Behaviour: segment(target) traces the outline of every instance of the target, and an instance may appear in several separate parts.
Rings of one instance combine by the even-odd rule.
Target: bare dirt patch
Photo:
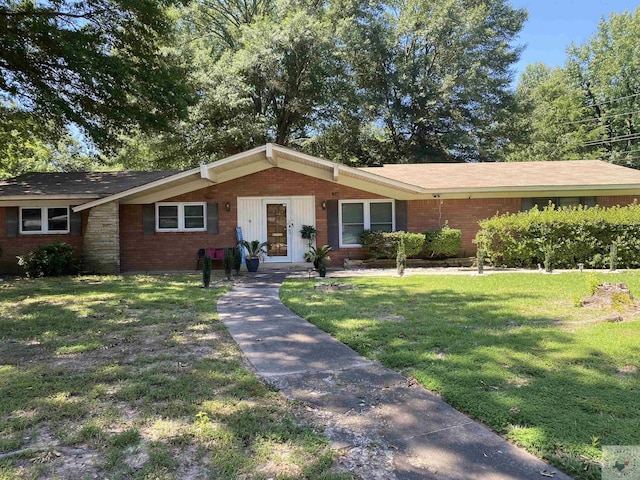
[[[618,322],[637,319],[640,314],[640,302],[633,296],[625,283],[604,283],[597,286],[595,292],[590,296],[585,298],[581,303],[582,307],[609,312],[593,323],[599,322]]]

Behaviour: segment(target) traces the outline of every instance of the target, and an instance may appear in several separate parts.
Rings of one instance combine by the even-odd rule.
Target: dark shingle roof
[[[5,196],[40,195],[93,195],[100,197],[110,195],[146,184],[169,176],[179,172],[177,169],[172,171],[157,171],[149,172],[131,171],[109,172],[67,172],[45,173],[29,173],[0,182],[0,197]]]

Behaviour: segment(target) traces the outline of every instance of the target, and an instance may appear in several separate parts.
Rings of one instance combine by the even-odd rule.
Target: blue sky
[[[520,35],[520,44],[527,44],[520,61],[514,66],[517,72],[515,80],[519,79],[520,73],[530,63],[543,62],[550,66],[562,66],[566,59],[566,49],[572,41],[577,44],[583,43],[587,40],[596,32],[598,23],[603,15],[607,19],[611,12],[621,13],[626,10],[633,11],[640,5],[640,0],[510,0],[514,7],[528,9],[529,17]]]

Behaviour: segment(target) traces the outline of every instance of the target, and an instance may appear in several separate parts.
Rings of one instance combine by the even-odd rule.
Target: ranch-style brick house
[[[445,223],[462,230],[462,256],[473,255],[477,221],[499,213],[516,212],[552,201],[557,205],[627,205],[640,197],[640,171],[599,161],[451,164],[409,164],[354,168],[294,151],[274,144],[269,144],[185,171],[77,173],[30,173],[0,183],[0,272],[6,273],[18,271],[16,256],[57,240],[72,244],[83,258],[89,271],[104,273],[195,269],[197,250],[236,245],[236,227],[241,226],[244,239],[270,242],[268,262],[302,262],[307,245],[298,232],[304,224],[318,228],[316,243],[332,245],[332,264],[340,266],[345,258],[364,258],[358,235],[364,229],[419,231],[434,230]]]

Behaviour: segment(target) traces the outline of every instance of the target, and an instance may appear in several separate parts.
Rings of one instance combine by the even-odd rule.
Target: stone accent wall
[[[93,273],[113,274],[120,272],[120,238],[119,215],[119,204],[115,201],[92,208],[90,211],[84,236],[84,251],[86,262],[86,268],[88,272]]]

